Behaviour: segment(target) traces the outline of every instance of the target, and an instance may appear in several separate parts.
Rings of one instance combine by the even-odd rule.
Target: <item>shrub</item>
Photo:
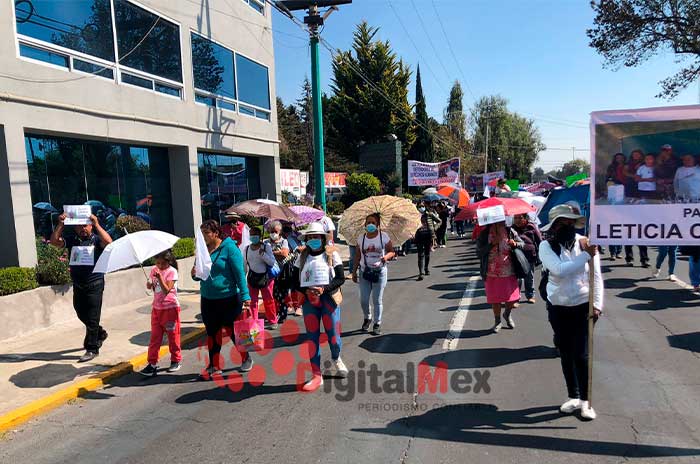
[[[36,237],[36,243],[37,255],[36,280],[41,285],[64,285],[70,283],[71,279],[69,269],[69,261],[67,255],[67,250],[58,248],[51,245],[40,237]]]
[[[353,173],[347,177],[346,182],[348,193],[355,201],[362,200],[369,197],[374,196],[379,194],[381,190],[381,184],[378,178],[368,173]]]
[[[174,255],[176,259],[181,259],[189,257],[194,256],[195,252],[195,240],[192,238],[182,238],[176,242],[172,249]]]
[[[125,229],[128,233],[132,233],[151,229],[149,224],[142,219],[136,216],[130,216],[126,215],[118,218],[116,224],[116,234],[120,237],[124,235],[124,231]]]
[[[327,203],[327,213],[332,216],[338,216],[342,215],[345,209],[345,205],[340,201],[332,201]]]
[[[33,289],[38,287],[35,271],[33,268],[10,267],[6,268],[0,268],[0,296],[4,295],[8,295],[24,291]]]
[[[249,228],[259,227],[263,225],[263,224],[260,218],[252,216],[243,215],[240,220],[250,227]]]

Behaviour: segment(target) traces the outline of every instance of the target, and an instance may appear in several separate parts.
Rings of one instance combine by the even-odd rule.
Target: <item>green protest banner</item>
[[[580,173],[578,174],[577,174],[566,177],[566,183],[567,187],[573,186],[572,185],[576,182],[588,178],[588,175],[585,173]]]
[[[512,179],[506,181],[506,186],[507,184],[510,188],[512,192],[513,191],[515,192],[519,190],[519,186],[520,184],[518,179]]]

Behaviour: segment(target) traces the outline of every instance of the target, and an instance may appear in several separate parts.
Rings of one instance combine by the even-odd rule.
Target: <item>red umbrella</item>
[[[516,198],[509,198],[493,197],[471,205],[467,208],[463,209],[455,218],[456,221],[470,220],[476,218],[477,214],[477,209],[487,208],[502,205],[507,216],[513,216],[537,211],[535,207],[520,199]]]
[[[468,192],[464,189],[457,185],[453,184],[441,184],[438,189],[437,193],[446,197],[454,204],[459,208],[463,208],[467,206],[470,198]]]

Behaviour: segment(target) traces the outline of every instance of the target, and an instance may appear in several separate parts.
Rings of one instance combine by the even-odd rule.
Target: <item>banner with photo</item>
[[[347,173],[339,172],[325,172],[325,184],[326,188],[341,188],[346,187],[346,183]]]
[[[445,183],[456,183],[459,181],[460,163],[460,158],[453,158],[453,159],[437,163],[427,163],[409,160],[408,163],[408,186],[435,186]]]
[[[470,176],[468,185],[467,186],[468,190],[478,192],[482,191],[489,183],[493,183],[494,188],[495,184],[494,182],[501,178],[505,178],[505,171],[497,171],[483,174],[479,174]]]
[[[605,111],[591,113],[592,181],[591,186],[591,237],[595,244],[626,245],[699,245],[700,235],[700,106],[680,106],[631,110]]]

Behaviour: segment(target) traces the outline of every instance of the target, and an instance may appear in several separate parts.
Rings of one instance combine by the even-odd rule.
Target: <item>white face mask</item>
[[[280,234],[276,233],[272,233],[271,232],[270,237],[272,241],[276,241],[279,240],[280,236]]]

